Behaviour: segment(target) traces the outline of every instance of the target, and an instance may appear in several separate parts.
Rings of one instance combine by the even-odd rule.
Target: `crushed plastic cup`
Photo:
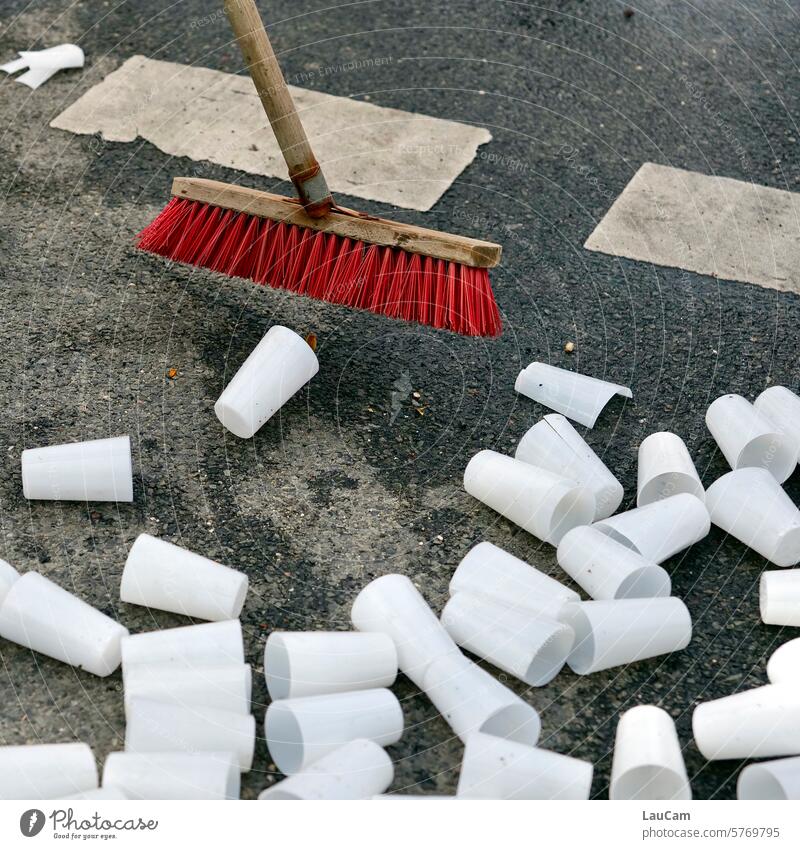
[[[657,432],[650,435],[642,441],[638,453],[637,506],[643,506],[683,492],[704,500],[705,493],[694,464],[684,442],[677,434],[669,432]]]
[[[794,469],[798,459],[796,446],[792,438],[778,428],[761,412],[740,395],[728,394],[717,398],[709,407],[706,413],[706,424],[730,466],[734,470],[753,467],[767,469],[779,483],[783,483]]]
[[[293,396],[316,375],[319,369],[319,364],[315,353],[303,338],[286,327],[276,325],[271,328],[251,353],[225,388],[214,407],[218,419],[231,433],[240,438],[250,438]]]
[[[690,800],[692,795],[681,748],[673,720],[663,709],[653,705],[640,705],[626,711],[620,719],[617,727],[610,782],[609,798],[613,800]]]
[[[394,683],[398,670],[397,653],[393,640],[387,634],[379,632],[271,632],[266,642],[264,658],[265,679],[271,699],[284,699],[338,692],[389,687]]]
[[[800,511],[767,470],[758,468],[742,468],[722,476],[707,489],[706,504],[713,523],[776,565],[782,567],[787,567],[800,562]]]
[[[533,362],[518,375],[515,384],[516,391],[549,408],[587,427],[593,427],[601,411],[615,394],[628,398],[633,397],[630,388],[539,362]]]
[[[572,530],[563,538],[557,549],[557,559],[562,569],[595,600],[670,596],[671,581],[668,573],[656,563],[645,558],[636,551],[626,546],[592,526],[582,526]]]
[[[800,568],[783,571],[769,571],[762,573],[760,580],[760,611],[762,620],[765,624],[787,626],[800,626]]]
[[[111,438],[25,449],[21,456],[21,468],[24,498],[32,500],[54,500],[100,502],[133,502],[133,480],[130,437],[125,435]]]
[[[263,791],[258,797],[260,801],[368,799],[385,791],[393,780],[394,770],[391,759],[382,747],[371,740],[359,739],[340,746],[308,766],[301,772],[290,776]]]
[[[559,414],[548,414],[524,434],[516,449],[515,458],[570,479],[591,490],[595,498],[595,521],[605,518],[613,514],[621,503],[624,493],[622,485],[564,416]]]
[[[482,450],[470,460],[464,473],[464,487],[467,493],[541,540],[556,545],[567,531],[576,526],[591,523],[595,513],[595,499],[591,490],[565,477],[491,450]]]
[[[800,463],[800,396],[783,386],[773,386],[764,390],[754,401],[754,406],[758,412],[767,418],[779,431],[792,440]]]

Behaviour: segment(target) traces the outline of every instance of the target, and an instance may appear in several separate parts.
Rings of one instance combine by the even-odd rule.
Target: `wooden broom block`
[[[498,244],[369,216],[361,213],[333,210],[323,218],[310,218],[298,201],[283,196],[202,178],[175,177],[173,181],[172,196],[210,204],[277,221],[292,223],[317,231],[322,231],[372,244],[399,248],[409,252],[479,268],[490,268],[499,264],[502,248]]]

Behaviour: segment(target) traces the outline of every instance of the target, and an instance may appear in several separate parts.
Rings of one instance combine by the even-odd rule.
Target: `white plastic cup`
[[[168,751],[129,752],[110,752],[105,762],[103,773],[103,786],[111,785],[121,788],[131,799],[146,800],[212,800],[239,799],[241,777],[238,759],[230,752],[198,752]]]
[[[779,483],[783,483],[793,471],[798,459],[794,441],[771,422],[767,417],[740,395],[728,394],[715,399],[706,412],[706,424],[732,470],[754,467],[767,469]]]
[[[381,746],[369,739],[357,739],[335,749],[308,766],[301,772],[293,775],[262,791],[258,798],[264,801],[297,800],[344,800],[367,799],[386,790],[393,780],[394,770],[391,759]]]
[[[737,799],[742,800],[800,800],[800,757],[793,757],[748,765],[740,774],[737,784]]]
[[[777,756],[800,754],[800,688],[787,684],[770,684],[697,705],[692,719],[695,742],[702,755],[709,760],[778,757]]]
[[[569,627],[557,621],[523,614],[481,597],[458,592],[445,606],[441,618],[445,627],[456,643],[531,686],[543,686],[554,678],[562,668],[573,646],[574,634]]]
[[[311,764],[349,742],[359,739],[369,739],[381,746],[387,746],[397,742],[402,735],[404,719],[401,707],[395,695],[387,689],[381,688],[272,701],[267,710],[265,720],[265,735],[270,755],[283,774],[290,775],[303,771]]]
[[[571,530],[562,540],[557,549],[557,559],[562,569],[595,600],[658,597],[669,596],[671,591],[671,581],[667,572],[660,566],[592,526],[583,526]]]
[[[563,535],[573,527],[592,522],[595,512],[595,497],[590,489],[566,478],[495,451],[484,450],[477,453],[469,462],[465,470],[463,481],[466,492],[517,525],[541,540],[557,545]]]
[[[9,589],[0,608],[0,636],[28,648],[101,677],[109,675],[120,665],[121,640],[128,635],[127,629],[101,612],[34,571],[21,576]]]
[[[141,533],[130,549],[121,580],[120,597],[122,601],[202,619],[217,621],[235,619],[240,615],[248,589],[248,579],[245,574],[163,540]]]
[[[533,612],[556,619],[564,604],[580,600],[580,595],[555,579],[491,543],[484,541],[473,547],[460,562],[449,584],[450,595],[455,595],[462,592],[487,597],[514,608],[525,608]]]
[[[795,638],[778,647],[771,656],[767,664],[767,677],[771,684],[791,684],[800,685],[800,638]]]
[[[318,372],[319,364],[315,353],[302,337],[285,327],[278,325],[271,328],[251,353],[225,388],[214,407],[218,420],[234,435],[241,438],[251,438],[270,418]]]
[[[800,396],[783,386],[773,386],[764,390],[754,401],[754,406],[758,412],[767,418],[779,431],[792,440],[800,463]]]
[[[233,752],[241,771],[246,772],[251,768],[255,743],[255,721],[252,715],[201,706],[185,707],[143,698],[132,698],[127,705],[127,721],[125,737],[125,751],[143,753],[179,751],[188,752]]]
[[[464,799],[547,800],[588,800],[591,790],[593,767],[591,763],[533,746],[481,733],[476,733],[467,738],[457,792],[458,797]]]
[[[515,458],[570,479],[591,490],[595,498],[595,521],[611,516],[619,506],[624,495],[623,487],[601,460],[564,416],[559,414],[548,414],[523,435],[515,452]]]
[[[637,505],[642,506],[682,493],[688,493],[704,501],[705,493],[692,459],[684,442],[677,434],[669,432],[657,432],[646,437],[639,446],[638,465]]]
[[[129,669],[140,664],[168,664],[189,669],[227,664],[244,665],[244,649],[241,622],[237,619],[224,621],[179,627],[142,633],[124,637],[121,642],[123,675],[126,679]]]
[[[126,436],[28,449],[22,452],[21,459],[23,494],[26,499],[37,500],[66,500],[108,502],[133,502],[133,483],[130,438]]]
[[[690,800],[692,795],[681,748],[673,720],[666,711],[653,705],[639,705],[625,712],[620,719],[617,727],[608,798],[612,800]]]
[[[696,543],[708,535],[711,523],[706,505],[695,496],[682,493],[618,514],[595,524],[594,527],[637,552],[650,561],[661,563],[670,557]]]
[[[359,594],[352,605],[351,616],[354,627],[360,632],[382,632],[390,636],[396,646],[399,668],[420,688],[425,671],[432,660],[448,653],[458,653],[458,649],[438,619],[409,578],[395,573],[372,580]]]
[[[83,743],[65,743],[61,744],[0,746],[0,800],[39,799],[57,799],[63,796],[95,789],[98,785],[98,775],[94,756],[89,746]]]
[[[131,798],[120,788],[109,784],[105,786],[62,797],[62,801],[96,800],[111,801],[127,800]]]
[[[198,666],[189,668],[172,664],[137,664],[128,669],[125,676],[124,685],[126,708],[132,698],[144,698],[186,707],[202,706],[249,714],[252,688],[252,675],[250,666],[245,664],[227,664],[211,666]]]
[[[443,656],[432,663],[427,670],[423,684],[423,690],[459,738],[464,742],[474,732],[483,732],[534,746],[538,740],[541,728],[541,722],[537,711],[492,676],[460,654]]]
[[[800,562],[800,511],[768,471],[757,468],[742,468],[722,476],[709,487],[706,494],[706,504],[713,523],[776,565],[782,567],[787,567]]]
[[[348,691],[389,687],[394,683],[398,671],[397,653],[393,640],[387,634],[378,632],[272,632],[266,641],[264,659],[265,678],[270,697],[274,700]]]
[[[762,573],[760,580],[760,610],[762,621],[768,625],[800,626],[800,568],[784,571],[769,571]]]
[[[4,560],[0,560],[0,607],[14,583],[19,580],[20,576],[16,569]]]
[[[561,619],[575,631],[575,645],[566,662],[576,674],[583,675],[681,650],[690,643],[692,632],[691,617],[684,603],[676,597],[590,601],[569,605],[564,611]]]
[[[537,402],[554,410],[581,424],[591,428],[602,410],[616,393],[631,399],[632,393],[629,388],[543,363],[533,362],[519,374],[515,383],[515,390]]]

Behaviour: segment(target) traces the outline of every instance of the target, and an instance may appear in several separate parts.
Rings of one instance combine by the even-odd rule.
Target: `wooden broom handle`
[[[316,218],[326,216],[334,203],[320,166],[314,155],[254,0],[224,0],[224,8],[239,46],[289,170],[289,175],[297,190],[300,200],[309,216]]]

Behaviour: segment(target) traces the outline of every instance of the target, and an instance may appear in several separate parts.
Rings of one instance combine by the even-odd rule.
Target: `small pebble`
[[[564,345],[564,350],[566,353],[570,353],[574,352],[575,348],[575,344],[571,341],[569,341]]]

